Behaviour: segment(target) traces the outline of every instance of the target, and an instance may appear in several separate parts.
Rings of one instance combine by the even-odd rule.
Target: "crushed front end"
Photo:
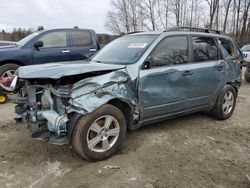
[[[33,137],[39,140],[47,140],[53,144],[62,145],[68,143],[72,129],[75,115],[84,115],[93,111],[112,100],[118,99],[128,103],[132,110],[131,117],[131,122],[138,120],[140,112],[140,108],[137,101],[135,88],[130,78],[125,69],[119,69],[121,70],[109,71],[97,71],[86,74],[68,76],[57,79],[45,78],[36,78],[28,79],[19,77],[16,86],[17,95],[11,98],[11,101],[16,104],[15,110],[16,114],[15,118],[17,122],[24,122],[32,133],[32,137]]]
[[[20,79],[18,83],[19,85],[18,94],[10,99],[11,101],[17,104],[15,107],[15,120],[18,122],[25,122],[29,130],[33,133],[32,136],[39,139],[49,140],[49,142],[56,144],[64,144],[68,142],[65,136],[67,132],[67,123],[69,119],[66,109],[68,105],[68,101],[70,97],[70,91],[73,85],[61,85],[51,84],[51,80],[24,80]]]

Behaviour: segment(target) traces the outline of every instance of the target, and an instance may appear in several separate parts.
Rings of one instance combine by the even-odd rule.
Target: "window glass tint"
[[[193,48],[194,62],[200,62],[204,61],[217,60],[219,59],[218,54],[218,49],[213,38],[205,37],[192,37],[193,44]]]
[[[75,47],[79,47],[90,46],[92,42],[91,40],[91,36],[90,32],[86,31],[72,31],[72,38],[73,46]]]
[[[231,58],[237,58],[240,54],[240,53],[235,45],[229,40],[221,38],[220,40],[219,38],[219,43],[222,50],[223,55],[226,57],[231,56]]]
[[[67,45],[67,35],[65,31],[57,31],[59,32],[55,32],[49,33],[45,35],[38,40],[43,41],[43,47],[46,48],[62,47],[66,47]]]
[[[188,48],[187,37],[183,36],[179,36],[181,37],[172,37],[164,39],[155,49],[151,55],[150,57],[152,62],[151,66],[164,66],[174,64],[181,64],[188,63]]]

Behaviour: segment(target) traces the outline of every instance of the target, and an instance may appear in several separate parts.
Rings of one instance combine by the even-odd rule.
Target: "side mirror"
[[[149,56],[143,64],[142,70],[143,69],[150,69],[152,62],[151,58]]]
[[[34,48],[36,48],[37,49],[43,47],[43,41],[37,41],[33,44]]]

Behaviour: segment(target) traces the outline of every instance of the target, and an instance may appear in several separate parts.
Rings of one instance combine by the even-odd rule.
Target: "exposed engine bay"
[[[131,102],[131,106],[135,107],[134,118],[139,118],[139,109],[137,105],[136,99],[131,89],[131,81],[126,72],[123,70],[112,71],[108,70],[109,71],[100,71],[82,74],[78,75],[66,76],[59,79],[27,79],[19,78],[15,87],[16,95],[9,100],[17,104],[15,108],[15,120],[18,122],[25,122],[28,128],[32,133],[34,138],[45,140],[47,140],[51,143],[60,145],[68,143],[67,135],[70,129],[70,120],[74,114],[85,114],[91,112],[102,105],[115,98],[120,98]]]

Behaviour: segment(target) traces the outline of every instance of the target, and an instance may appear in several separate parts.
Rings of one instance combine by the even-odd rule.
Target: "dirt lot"
[[[30,133],[26,130],[24,125],[16,126],[12,120],[13,112],[13,104],[0,105],[0,112],[1,116],[0,125],[0,187],[80,187],[84,188],[111,187],[143,187],[147,188],[168,187],[189,187],[193,188],[200,187],[231,188],[243,188],[250,187],[250,182],[247,178],[247,173],[250,177],[250,84],[243,83],[238,98],[237,106],[232,117],[225,121],[218,121],[206,114],[200,113],[171,120],[142,128],[134,132],[129,132],[126,140],[121,150],[116,155],[105,161],[93,163],[84,161],[76,155],[70,146],[56,146],[34,140],[30,137]],[[119,166],[121,169],[108,169],[102,168],[107,165],[112,165]]]

